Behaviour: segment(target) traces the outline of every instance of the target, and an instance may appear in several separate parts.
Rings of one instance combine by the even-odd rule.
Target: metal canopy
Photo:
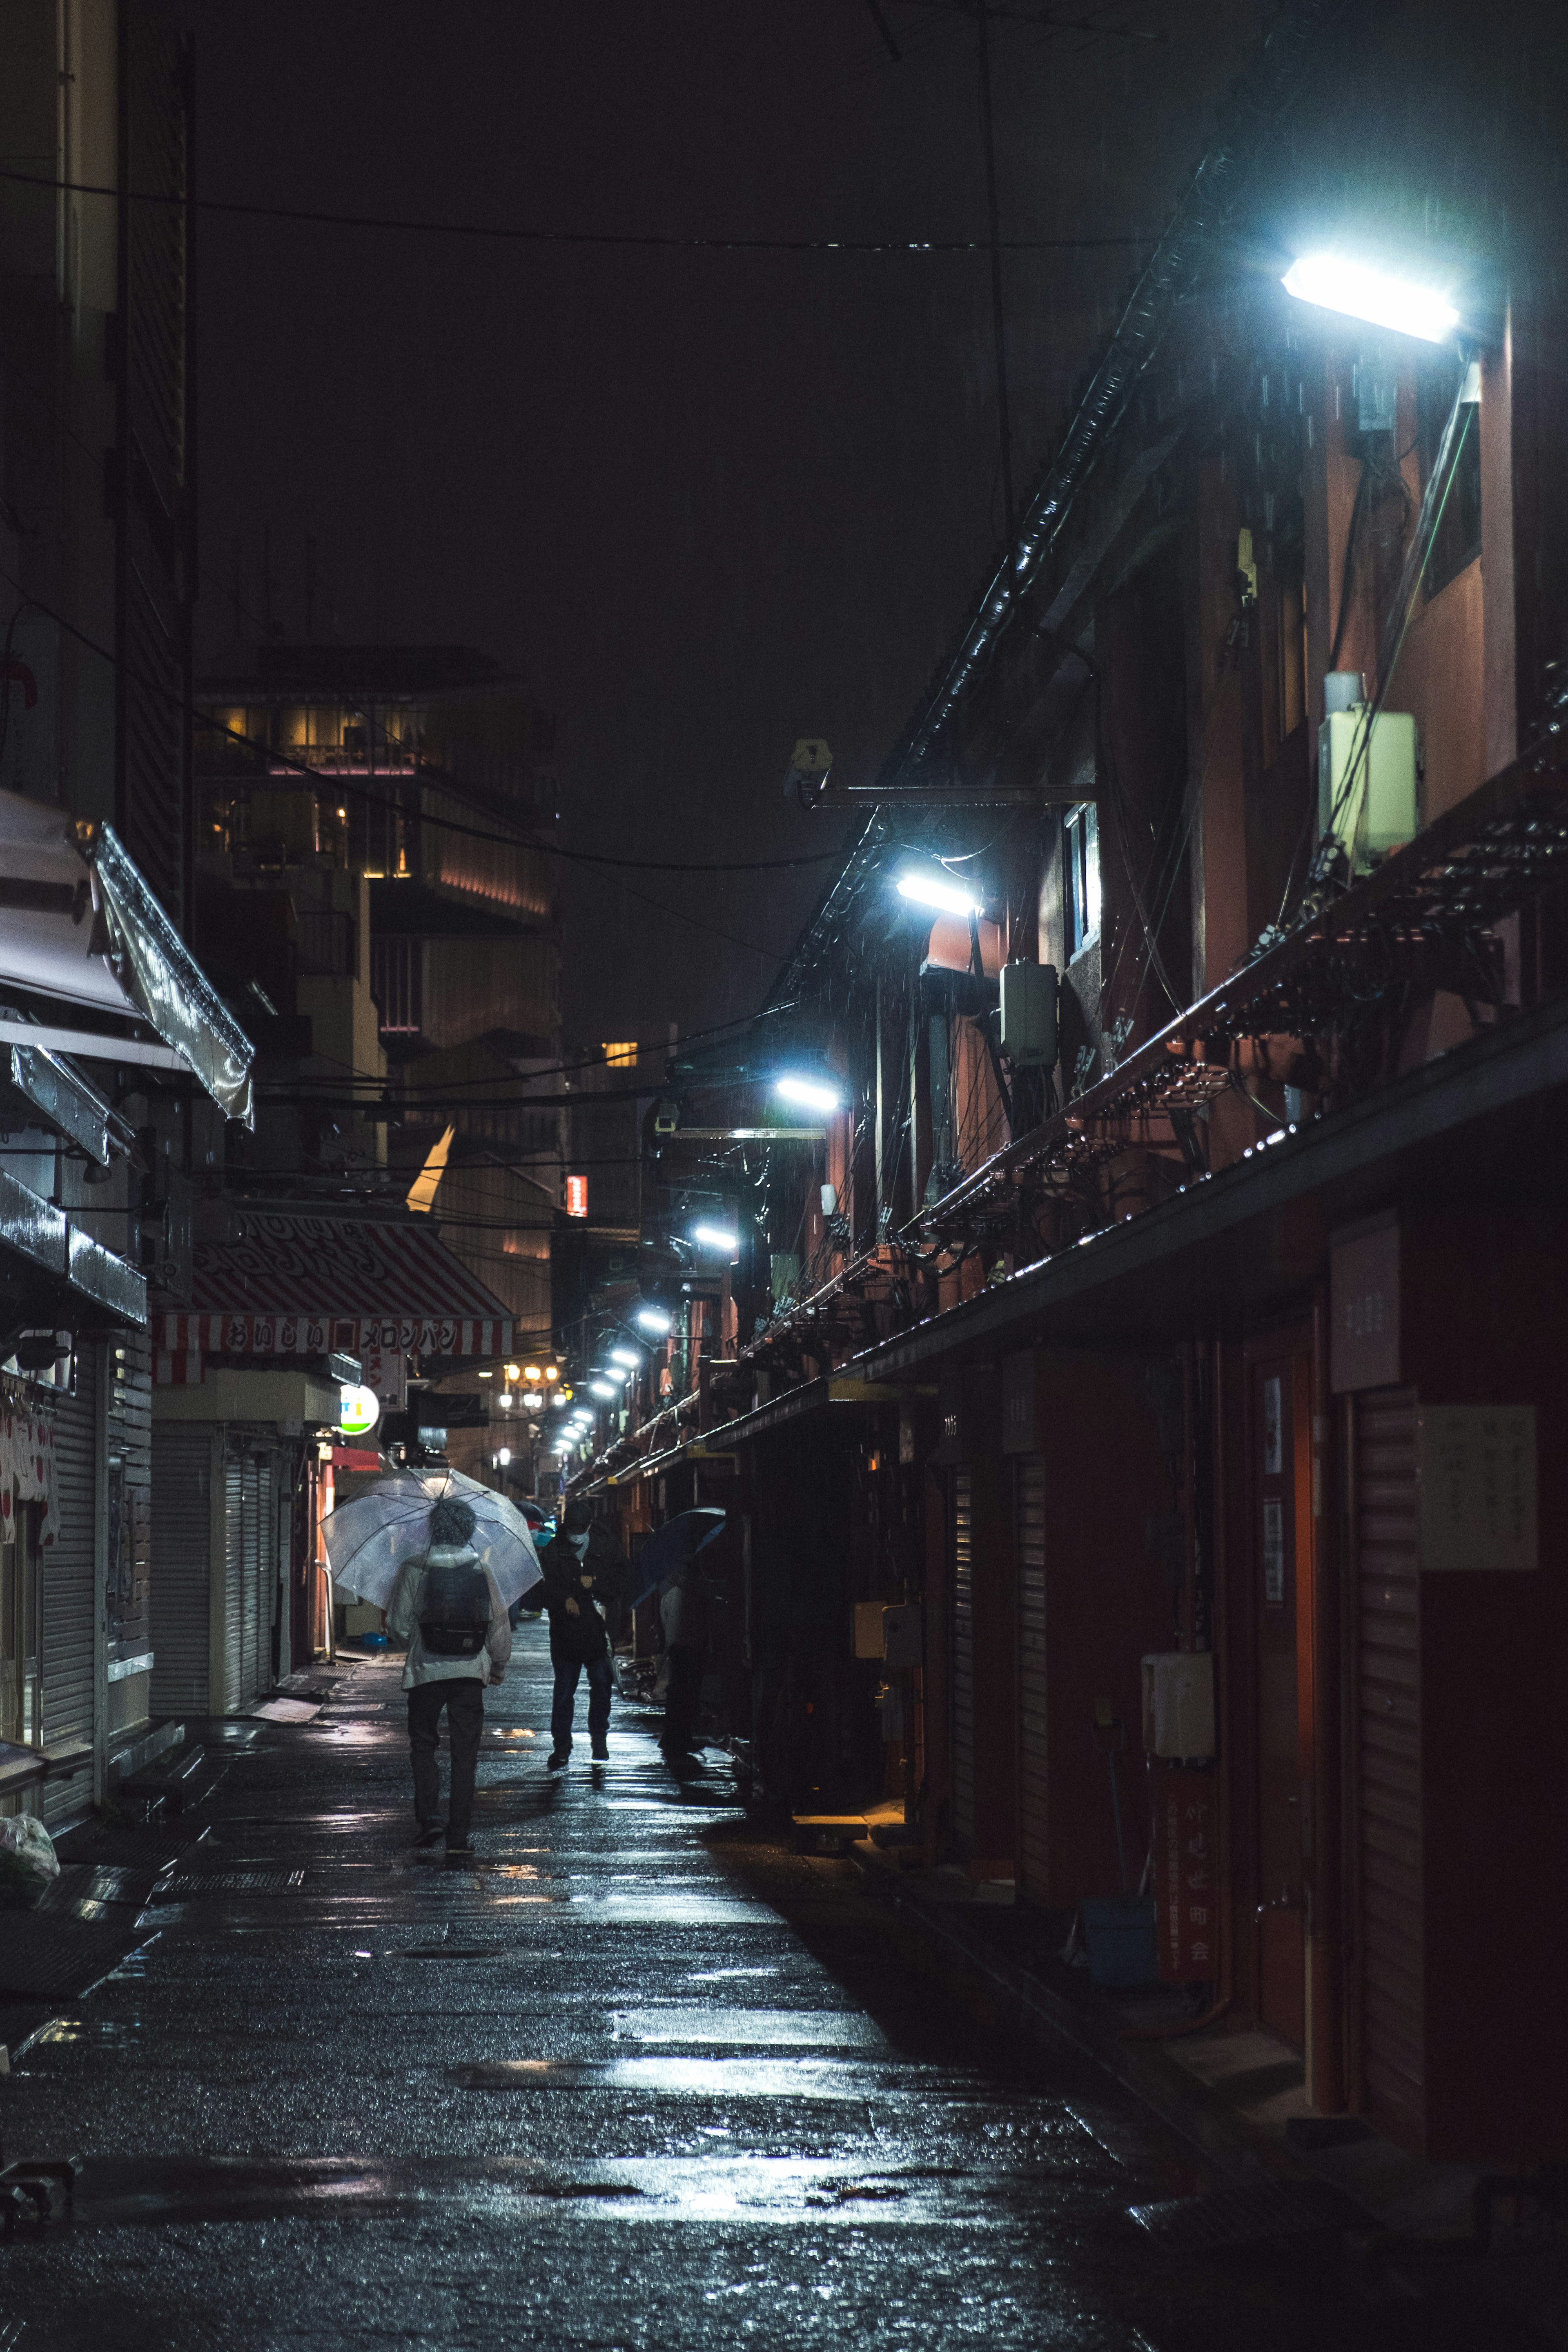
[[[0,792],[0,979],[70,1018],[45,1032],[49,1048],[110,1060],[151,1061],[189,1070],[231,1118],[253,1125],[251,1068],[255,1049],[184,945],[170,919],[110,825],[73,821],[60,807]],[[90,1024],[96,1020],[132,1023],[144,1033],[123,1037]],[[9,1022],[6,1037],[27,1043],[26,1024]]]

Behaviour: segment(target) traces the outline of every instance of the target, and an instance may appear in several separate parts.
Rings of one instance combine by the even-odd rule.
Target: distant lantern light
[[[843,1098],[837,1089],[820,1081],[787,1073],[773,1080],[773,1091],[784,1100],[826,1116],[837,1112],[843,1106]]]
[[[984,903],[971,887],[938,871],[916,868],[907,870],[898,877],[896,886],[900,895],[912,903],[963,917],[978,915]]]
[[[496,1457],[498,1464],[503,1467],[510,1464],[511,1457],[510,1448],[503,1447],[499,1449]]]
[[[639,1327],[654,1336],[667,1336],[672,1328],[672,1317],[665,1310],[647,1304],[637,1308],[635,1318]]]
[[[531,1364],[524,1367],[522,1376],[531,1386],[537,1386],[542,1376],[540,1366]]]
[[[521,1366],[514,1362],[508,1362],[505,1367],[505,1377],[509,1381],[517,1382],[521,1377]]]
[[[559,1378],[559,1367],[553,1363],[547,1363],[543,1369],[543,1379],[548,1383],[556,1381]]]
[[[703,1248],[732,1257],[738,1253],[738,1235],[734,1231],[708,1223],[697,1223],[691,1229],[691,1240]]]
[[[510,1391],[503,1388],[497,1401],[501,1409],[510,1411],[512,1407],[514,1400]]]
[[[542,1409],[544,1402],[544,1394],[542,1389],[523,1392],[521,1399],[522,1405],[528,1410],[536,1411]]]
[[[1342,255],[1321,253],[1298,257],[1281,281],[1289,293],[1308,303],[1435,343],[1444,342],[1458,326],[1460,315],[1445,295],[1429,287],[1394,277]]]

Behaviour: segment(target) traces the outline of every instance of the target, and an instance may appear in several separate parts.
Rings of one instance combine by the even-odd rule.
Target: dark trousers
[[[440,1712],[447,1708],[450,1753],[450,1792],[447,1825],[448,1843],[462,1844],[468,1841],[483,1720],[483,1687],[478,1678],[472,1675],[429,1681],[408,1691],[408,1720],[416,1816],[422,1830],[439,1825],[440,1785],[437,1746]]]
[[[660,1744],[670,1753],[687,1753],[693,1748],[700,1706],[704,1654],[700,1649],[684,1643],[672,1643],[668,1652],[669,1669],[665,1711],[665,1728]]]
[[[587,1719],[590,1740],[596,1745],[605,1741],[610,1717],[612,1685],[611,1663],[607,1654],[584,1664],[552,1654],[554,1681],[551,1724],[552,1737],[556,1749],[570,1748],[573,1738],[575,1696],[580,1675],[586,1674],[589,1689]]]

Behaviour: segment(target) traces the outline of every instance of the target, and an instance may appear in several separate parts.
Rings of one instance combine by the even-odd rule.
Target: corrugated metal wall
[[[1421,2146],[1425,2126],[1424,1903],[1422,1851],[1418,1501],[1416,1476],[1416,1397],[1412,1390],[1365,1392],[1355,1404],[1354,1515],[1356,1572],[1355,1859],[1359,1883],[1361,2071],[1371,2114],[1412,2145]]]
[[[952,1825],[954,1837],[963,1852],[972,1851],[974,1832],[974,1678],[972,1480],[967,1469],[953,1472],[952,1502],[951,1744]]]
[[[155,1717],[209,1712],[209,1562],[213,1433],[209,1426],[169,1424],[154,1429],[152,1444],[153,1560],[151,1582],[151,1622],[155,1662],[152,1682],[152,1708]]]
[[[1045,1463],[1038,1454],[1016,1457],[1015,1499],[1017,1573],[1018,1723],[1018,1863],[1020,1891],[1044,1900],[1048,1881],[1048,1782],[1045,1518]]]
[[[59,1527],[58,1540],[42,1553],[42,1722],[44,1743],[49,1747],[92,1738],[94,1724],[94,1632],[99,1510],[97,1443],[100,1350],[85,1344],[77,1354],[77,1394],[60,1397],[54,1410],[56,1497]],[[43,1784],[41,1812],[47,1822],[81,1811],[91,1799],[91,1774],[79,1773]]]

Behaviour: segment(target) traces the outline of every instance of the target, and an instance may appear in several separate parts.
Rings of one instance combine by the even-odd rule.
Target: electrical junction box
[[[882,1659],[884,1655],[883,1604],[877,1601],[854,1603],[853,1622],[853,1654],[857,1659]]]
[[[1058,1058],[1058,971],[1051,964],[1020,962],[1003,965],[1000,974],[1000,1048],[1018,1067],[1052,1066]]]
[[[1214,1699],[1213,1655],[1207,1652],[1146,1654],[1142,1660],[1142,1729],[1145,1752],[1158,1758],[1192,1760],[1213,1758],[1215,1752]]]
[[[1352,852],[1355,871],[1363,872],[1413,838],[1418,829],[1416,726],[1412,714],[1383,711],[1372,726],[1369,754],[1367,731],[1368,704],[1359,702],[1326,713],[1319,736],[1319,837],[1333,835]]]
[[[882,1613],[883,1656],[889,1669],[905,1670],[923,1664],[923,1623],[922,1604],[917,1601],[884,1607]]]

